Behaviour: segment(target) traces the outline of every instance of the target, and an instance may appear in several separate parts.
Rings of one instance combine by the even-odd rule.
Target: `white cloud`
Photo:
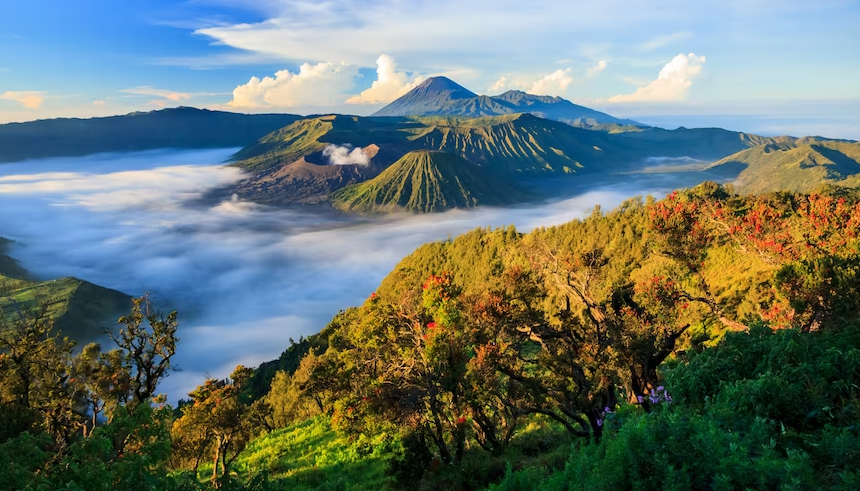
[[[525,91],[536,95],[561,95],[565,93],[567,89],[574,80],[571,74],[572,68],[566,68],[565,70],[560,69],[547,75],[533,83],[530,88]]]
[[[506,76],[501,76],[490,88],[489,86],[488,92],[499,92],[510,86],[510,82]]]
[[[345,103],[352,104],[386,104],[405,94],[423,81],[424,77],[413,75],[411,77],[404,72],[398,72],[394,58],[384,54],[377,59],[377,80],[373,82],[371,87],[360,94],[349,98]]]
[[[94,106],[103,106],[106,104],[106,100],[94,100],[93,103]]]
[[[569,67],[564,69],[559,69],[553,72],[537,78],[526,76],[503,76],[498,79],[489,87],[488,92],[492,93],[515,89],[524,91],[531,94],[538,95],[563,95],[567,89],[574,81],[572,74],[573,69]]]
[[[541,8],[516,0],[441,0],[429,1],[377,0],[361,2],[358,8],[349,2],[294,0],[267,0],[258,6],[266,20],[233,24],[217,23],[195,30],[196,34],[247,53],[298,61],[320,62],[330,60],[341,60],[361,66],[371,66],[381,52],[395,56],[400,63],[423,73],[441,73],[456,67],[470,67],[485,73],[497,70],[501,64],[520,66],[533,73],[541,65],[555,64],[559,60],[579,60],[586,48],[583,39],[595,39],[609,32],[629,32],[644,25],[662,28],[668,10],[678,15],[693,9],[682,0],[646,0],[634,10],[622,0],[608,0],[604,2],[573,2],[550,0]],[[481,86],[489,86],[493,80],[481,80]],[[198,66],[202,60],[193,60]]]
[[[365,166],[369,164],[370,160],[369,156],[360,148],[354,148],[349,145],[345,145],[341,146],[330,144],[323,149],[323,155],[328,158],[331,165],[358,165]]]
[[[358,74],[358,67],[343,62],[337,63],[302,64],[298,73],[283,70],[276,72],[274,78],[268,76],[261,79],[253,76],[248,83],[236,87],[233,91],[233,99],[227,104],[234,108],[277,107],[329,106],[343,101],[354,84],[354,79]]]
[[[689,88],[692,84],[692,80],[700,74],[706,57],[691,53],[687,55],[679,54],[663,67],[659,74],[657,79],[645,86],[639,88],[632,94],[614,96],[607,100],[612,103],[627,102],[665,102],[682,101],[686,99]]]
[[[604,71],[608,64],[607,60],[600,60],[596,65],[589,68],[586,72],[586,77],[591,78],[596,76],[603,71]]]
[[[140,86],[132,88],[120,90],[119,92],[134,95],[159,97],[174,102],[179,102],[190,99],[193,94],[155,88],[151,86]]]
[[[7,91],[0,94],[0,99],[11,100],[22,104],[26,108],[33,109],[37,108],[43,103],[46,92],[40,91]]]

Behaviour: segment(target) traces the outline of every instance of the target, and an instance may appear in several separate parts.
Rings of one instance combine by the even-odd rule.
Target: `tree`
[[[0,327],[0,377],[3,383],[4,423],[6,423],[6,403],[39,417],[19,429],[33,432],[5,435],[13,437],[0,445],[0,466],[14,474],[0,478],[0,487],[12,483],[13,488],[32,489],[170,489],[172,481],[166,476],[164,465],[170,451],[170,440],[167,436],[168,422],[173,410],[163,405],[163,398],[153,397],[159,382],[166,374],[175,344],[176,313],[164,318],[147,307],[147,316],[140,312],[145,297],[136,300],[131,315],[123,318],[126,326],[117,337],[119,349],[104,353],[98,345],[89,345],[72,357],[74,344],[53,331],[53,325],[44,314],[30,317],[20,313],[16,323]],[[107,423],[99,425],[99,414],[108,413]]]
[[[0,401],[5,407],[4,413],[10,414],[8,421],[16,428],[4,428],[8,436],[13,436],[37,424],[40,429],[52,435],[59,446],[65,446],[69,437],[83,422],[78,406],[79,401],[75,382],[69,370],[75,343],[53,331],[53,323],[44,311],[25,313],[19,310],[13,321],[0,323]]]
[[[776,327],[798,327],[806,331],[818,331],[833,320],[850,318],[860,312],[860,303],[857,299],[860,292],[860,236],[860,202],[856,193],[842,190],[827,190],[827,194],[796,195],[785,193],[747,197],[733,196],[712,183],[684,193],[673,193],[650,208],[652,225],[662,243],[664,253],[689,265],[690,270],[699,277],[704,297],[691,296],[690,300],[706,302],[726,325],[738,324],[726,318],[723,307],[711,294],[701,270],[710,247],[721,244],[731,244],[740,252],[765,264],[771,272],[772,293],[761,302],[760,317]]]
[[[148,294],[134,300],[130,314],[119,319],[119,323],[124,325],[117,334],[110,335],[126,358],[123,362],[131,377],[130,394],[127,404],[132,412],[137,406],[147,403],[156,393],[157,386],[172,370],[171,360],[176,351],[176,345],[179,340],[176,333],[178,327],[177,312],[173,311],[165,317],[162,313],[154,309]]]
[[[131,389],[131,375],[124,362],[125,356],[123,350],[117,349],[104,353],[98,343],[90,343],[76,356],[73,362],[72,371],[74,378],[81,388],[82,393],[90,412],[91,420],[89,427],[89,434],[97,427],[100,415],[105,414],[111,420],[114,409],[127,402]],[[87,436],[87,428],[85,427],[83,436]]]
[[[240,365],[233,372],[227,381],[210,379],[189,394],[193,402],[183,407],[182,416],[174,422],[172,432],[179,445],[176,450],[193,463],[195,474],[202,456],[208,448],[212,453],[213,457],[212,484],[219,487],[219,465],[221,477],[229,475],[229,468],[241,451],[254,435],[254,428],[249,417],[251,404],[242,397],[243,390],[249,383],[253,370]]]

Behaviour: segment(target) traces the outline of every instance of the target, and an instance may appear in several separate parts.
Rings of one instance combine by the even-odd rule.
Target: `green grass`
[[[631,163],[641,154],[634,147],[642,146],[638,140],[619,139],[605,133],[578,128],[526,114],[511,114],[500,116],[476,118],[444,117],[383,118],[377,117],[322,116],[301,120],[268,135],[237,153],[235,165],[251,171],[267,172],[306,156],[311,162],[324,161],[319,152],[329,144],[364,147],[375,143],[401,155],[417,150],[439,150],[460,155],[471,162],[501,174],[522,173],[548,174],[565,172],[564,167],[572,168],[580,161],[586,169],[607,170],[607,166],[623,166]],[[650,147],[646,145],[647,152],[641,155],[649,155]]]
[[[0,236],[0,275],[18,279],[24,279],[28,277],[27,271],[22,268],[15,259],[5,254],[13,241]]]
[[[860,173],[860,143],[840,141],[824,141],[808,138],[785,144],[769,144],[748,149],[729,156],[713,164],[713,169],[730,168],[742,168],[736,186],[737,191],[754,194],[775,191],[810,192],[825,184],[832,184],[856,187]]]
[[[378,491],[390,488],[390,478],[386,476],[387,462],[399,444],[397,439],[389,436],[361,437],[353,442],[331,430],[328,417],[317,417],[265,435],[251,442],[241,454],[231,469],[243,477],[249,477],[262,471],[266,471],[276,488],[299,491],[308,490],[338,489],[359,491],[366,490]],[[207,469],[201,465],[201,475],[206,477],[211,470],[211,466]]]
[[[527,194],[501,178],[473,164],[459,156],[450,153],[427,151],[415,151],[407,154],[377,177],[369,181],[344,188],[333,193],[331,200],[333,206],[343,210],[367,213],[392,211],[435,212],[453,208],[469,208],[481,205],[503,205],[527,200]]]
[[[10,321],[16,318],[19,312],[26,313],[45,309],[48,316],[54,320],[56,328],[65,335],[80,342],[91,341],[104,334],[103,329],[107,327],[113,327],[119,315],[128,311],[131,304],[130,297],[120,292],[104,288],[72,277],[42,282],[33,282],[0,276],[0,306],[4,320]]]
[[[331,429],[329,417],[319,416],[261,436],[252,441],[239,456],[231,467],[231,473],[240,480],[247,481],[260,474],[266,474],[272,489],[298,491],[322,490],[367,491],[382,491],[398,489],[393,478],[388,472],[388,460],[400,454],[402,447],[399,437],[384,433],[370,437],[362,435],[353,441]],[[455,466],[431,466],[420,483],[414,484],[414,489],[432,491],[444,489],[480,489],[503,478],[507,469],[535,468],[547,473],[564,468],[575,440],[562,427],[540,416],[534,416],[523,422],[523,426],[502,455],[494,456],[474,445],[466,451],[463,461]],[[197,476],[204,482],[211,476],[211,463],[202,463]]]

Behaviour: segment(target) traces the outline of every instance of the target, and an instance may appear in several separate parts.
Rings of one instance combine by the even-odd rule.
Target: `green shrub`
[[[494,490],[535,489],[545,491],[568,490],[611,491],[775,489],[786,490],[826,489],[839,490],[858,489],[860,462],[860,328],[851,324],[836,332],[801,333],[793,330],[774,331],[764,326],[753,326],[749,332],[729,333],[718,347],[708,349],[670,370],[666,382],[674,402],[657,404],[649,414],[634,406],[624,406],[607,418],[606,431],[601,443],[585,445],[573,449],[565,469],[542,479],[540,471],[533,468],[507,473]]]

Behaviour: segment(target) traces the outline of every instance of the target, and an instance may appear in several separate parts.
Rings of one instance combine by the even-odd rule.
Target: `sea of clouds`
[[[27,269],[44,279],[73,276],[134,295],[150,290],[164,307],[180,310],[180,346],[176,361],[182,370],[170,376],[161,388],[175,400],[203,381],[205,376],[225,377],[239,363],[252,366],[277,357],[294,339],[317,332],[341,309],[360,304],[403,257],[425,242],[443,240],[476,227],[515,225],[520,231],[563,223],[589,213],[597,203],[610,209],[629,197],[644,194],[662,195],[676,187],[694,184],[703,178],[697,174],[659,174],[610,176],[569,187],[568,197],[515,208],[483,208],[417,216],[391,216],[373,219],[340,215],[322,206],[278,209],[233,199],[221,202],[206,201],[205,192],[240,180],[241,171],[221,165],[236,149],[196,151],[154,151],[20,162],[0,165],[0,235],[16,241],[10,253]]]

